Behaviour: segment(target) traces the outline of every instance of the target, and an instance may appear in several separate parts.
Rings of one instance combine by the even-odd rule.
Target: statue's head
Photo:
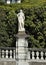
[[[23,12],[21,8],[20,12]]]

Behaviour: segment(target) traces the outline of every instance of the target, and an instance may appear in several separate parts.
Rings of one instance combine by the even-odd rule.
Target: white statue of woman
[[[18,31],[25,31],[24,24],[25,17],[24,14],[22,10],[19,10],[21,11],[17,14],[18,20]]]

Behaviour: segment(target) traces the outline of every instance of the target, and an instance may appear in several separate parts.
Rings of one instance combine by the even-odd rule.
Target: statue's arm
[[[25,17],[24,15],[24,19],[25,21]]]
[[[25,15],[23,15],[23,19],[25,20]]]
[[[17,16],[18,18],[20,14],[18,12]]]

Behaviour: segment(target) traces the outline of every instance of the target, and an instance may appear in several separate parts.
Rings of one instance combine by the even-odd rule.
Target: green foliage
[[[23,12],[25,13],[25,25],[26,33],[30,35],[29,39],[28,37],[29,47],[33,47],[34,49],[34,47],[41,48],[46,48],[46,5],[44,4],[40,6],[39,5],[37,6],[32,5],[34,6],[29,5],[31,4],[26,5],[22,3],[23,4],[15,4],[5,5],[7,4],[0,6],[0,46],[4,46],[2,47],[7,46],[13,46],[14,47],[16,43],[16,37],[15,36],[17,32],[18,22],[17,18],[17,14],[21,8],[22,10],[23,8]]]
[[[29,46],[35,48],[33,47],[42,48],[46,48],[45,45],[46,47],[46,22],[45,17],[46,19],[46,14],[43,13],[46,13],[46,9],[44,7],[36,8],[37,7],[30,9],[26,9],[25,16],[26,14],[26,18],[25,25],[26,31],[29,35],[30,33],[30,36],[28,40],[29,40]],[[28,13],[27,14],[27,12],[28,12]]]
[[[0,5],[3,5],[4,3],[4,1],[2,0],[0,0]]]
[[[0,8],[0,46],[4,46],[2,47],[7,46],[16,46],[14,45],[15,43],[15,39],[14,35],[16,34],[16,29],[17,31],[16,26],[16,22],[17,24],[16,19],[16,15],[14,11],[13,10],[9,11],[5,10],[2,8]]]

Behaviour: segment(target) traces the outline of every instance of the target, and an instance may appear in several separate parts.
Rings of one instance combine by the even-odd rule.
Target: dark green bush
[[[12,5],[14,4],[9,5],[5,5],[7,4],[0,6],[0,46],[4,46],[2,47],[6,46],[10,46],[14,47],[16,43],[16,39],[15,35],[17,34],[17,29],[18,25],[17,14],[21,8],[22,10],[23,8],[23,11],[25,15],[25,25],[26,33],[30,35],[29,39],[28,37],[29,47],[33,47],[34,49],[34,47],[41,48],[46,48],[46,5],[43,4],[42,6],[34,6],[30,7],[32,6],[28,4],[28,6],[24,4],[18,4]],[[25,6],[25,7],[24,8],[24,6]]]

